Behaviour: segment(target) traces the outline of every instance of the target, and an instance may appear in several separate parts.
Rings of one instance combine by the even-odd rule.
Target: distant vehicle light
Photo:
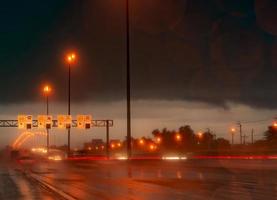
[[[62,157],[58,155],[54,155],[56,156],[49,156],[48,159],[50,160],[57,161],[61,161],[62,159]]]
[[[120,160],[127,160],[128,158],[124,156],[119,156],[121,157],[118,157],[115,159]]]
[[[187,160],[187,157],[183,156],[184,157],[174,156],[166,156],[162,157],[162,160]]]

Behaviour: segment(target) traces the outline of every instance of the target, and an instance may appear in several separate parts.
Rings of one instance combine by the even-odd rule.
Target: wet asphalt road
[[[73,161],[50,163],[52,162],[38,164],[33,167],[33,172],[41,177],[41,179],[78,199],[90,200],[91,199],[120,200],[147,200],[158,199],[163,200],[182,199],[207,199],[262,200],[277,200],[277,160],[270,160],[259,161],[253,160],[190,160],[186,161]]]
[[[37,200],[41,199],[42,200],[47,200],[56,199],[56,196],[52,193],[40,187],[39,187],[33,182],[24,176],[24,174],[20,171],[16,170],[16,167],[14,166],[3,164],[1,162],[0,167],[0,200]]]

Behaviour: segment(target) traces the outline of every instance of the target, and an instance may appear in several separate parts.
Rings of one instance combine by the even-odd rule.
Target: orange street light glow
[[[50,93],[51,91],[51,87],[47,85],[46,85],[43,90],[45,94],[46,93]]]
[[[67,59],[68,63],[70,63],[74,62],[76,58],[76,54],[72,53],[68,55],[67,54]]]
[[[140,139],[139,142],[140,145],[144,145],[144,140],[142,139]]]
[[[155,146],[154,145],[150,145],[150,150],[154,150],[155,148]]]
[[[181,141],[182,139],[181,135],[180,134],[176,134],[175,137],[176,141]]]
[[[199,138],[202,138],[203,137],[203,133],[201,132],[200,132],[197,134]]]
[[[156,141],[157,139],[157,143],[161,143],[161,140],[163,140],[159,137],[157,137]]]
[[[277,127],[277,122],[274,122],[273,125],[276,129]]]
[[[231,132],[233,133],[237,130],[235,128],[231,128]]]
[[[120,147],[121,147],[121,143],[118,143],[117,146]]]

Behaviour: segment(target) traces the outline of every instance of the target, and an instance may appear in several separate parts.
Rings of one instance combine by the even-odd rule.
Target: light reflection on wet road
[[[48,192],[35,184],[24,176],[21,171],[12,170],[13,167],[7,165],[3,165],[3,163],[1,163],[0,170],[0,200],[50,200],[55,199],[55,195],[51,194]]]
[[[263,163],[254,161],[231,161],[240,163],[236,166],[232,163],[226,163],[219,161],[187,161],[185,162],[163,161],[96,161],[90,162],[78,161],[68,162],[42,164],[34,168],[34,171],[42,176],[44,180],[70,194],[78,199],[106,199],[119,200],[124,199],[143,200],[158,199],[162,200],[181,199],[243,199],[248,200],[269,199],[277,199],[277,178],[276,161],[263,161]],[[263,166],[271,166],[269,169]]]

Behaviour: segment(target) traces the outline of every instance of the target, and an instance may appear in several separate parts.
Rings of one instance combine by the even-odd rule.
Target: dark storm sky
[[[131,43],[132,65],[132,95],[134,99],[153,99],[201,101],[219,105],[223,105],[227,102],[243,103],[254,107],[277,108],[277,83],[276,79],[277,71],[277,0],[271,0],[140,0],[131,0]],[[7,1],[1,0],[0,15],[0,104],[34,102],[41,98],[39,92],[42,83],[49,82],[54,86],[55,100],[64,102],[66,94],[66,67],[63,59],[66,52],[72,49],[78,52],[78,63],[73,70],[73,100],[78,101],[98,100],[113,101],[125,98],[125,46],[124,5],[122,0],[53,0],[39,1],[35,0],[17,1]]]

